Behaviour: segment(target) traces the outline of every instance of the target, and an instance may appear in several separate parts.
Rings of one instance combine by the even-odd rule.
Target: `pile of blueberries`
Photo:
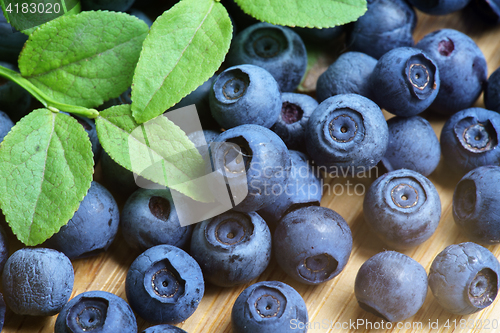
[[[205,283],[226,287],[251,283],[263,273],[273,256],[285,273],[303,284],[316,285],[331,280],[344,270],[352,250],[352,233],[344,218],[334,211],[320,206],[323,178],[333,174],[363,174],[376,167],[385,172],[371,184],[364,198],[363,209],[367,226],[392,250],[412,249],[430,238],[440,224],[441,202],[435,186],[426,177],[436,169],[442,155],[448,169],[460,177],[453,196],[453,218],[472,242],[450,245],[435,257],[428,274],[420,263],[397,251],[383,251],[368,259],[358,270],[354,292],[360,307],[388,321],[402,321],[414,315],[425,302],[428,286],[441,306],[452,314],[472,314],[491,305],[500,287],[500,261],[483,245],[500,243],[500,226],[498,184],[500,177],[500,68],[488,78],[485,57],[472,39],[457,30],[447,29],[432,32],[415,44],[412,35],[417,19],[413,6],[429,14],[442,15],[471,6],[488,20],[500,24],[500,10],[491,1],[477,1],[371,0],[366,14],[350,26],[327,29],[295,29],[254,22],[228,1],[234,23],[251,23],[235,36],[222,70],[173,108],[196,104],[204,130],[187,134],[198,149],[210,144],[207,157],[213,170],[233,183],[245,182],[249,193],[232,192],[235,208],[191,226],[181,227],[170,189],[137,189],[133,174],[119,166],[100,147],[92,120],[77,118],[91,138],[95,161],[101,165],[104,183],[111,191],[130,194],[121,211],[109,189],[94,181],[72,220],[40,247],[20,249],[9,256],[5,233],[0,231],[0,267],[3,297],[0,293],[0,330],[4,321],[6,306],[18,315],[45,316],[58,314],[54,333],[101,332],[137,332],[136,314],[153,325],[142,333],[186,332],[172,325],[185,321],[195,312],[205,292]],[[309,322],[305,301],[291,286],[278,281],[262,281],[251,285],[240,294],[232,308],[233,332],[283,333],[308,331],[292,328],[291,322]],[[108,249],[120,229],[128,245],[142,252],[130,266],[125,283],[127,301],[105,291],[87,291],[70,300],[75,276],[71,260],[93,256]],[[349,52],[344,53],[318,78],[315,98],[295,92],[307,69],[307,52],[303,40],[325,44],[337,41],[344,33]],[[29,111],[31,97],[13,82],[0,82],[0,136],[2,140],[16,121]],[[14,62],[23,44],[0,16],[0,60]],[[448,117],[439,141],[429,122],[418,114],[428,110]],[[104,106],[130,102],[130,90]],[[133,1],[114,1],[115,10],[128,10]],[[471,107],[483,91],[486,109]],[[386,122],[382,108],[396,116]],[[15,65],[2,61],[2,65],[14,69]]]

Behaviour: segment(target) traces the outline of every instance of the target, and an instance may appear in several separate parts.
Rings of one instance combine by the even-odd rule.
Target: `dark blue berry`
[[[6,234],[2,227],[0,225],[0,274],[2,273],[3,269],[7,260],[9,256],[8,241]]]
[[[288,275],[300,282],[307,284],[318,284],[330,280],[339,274],[347,264],[352,248],[352,237],[350,228],[342,217],[331,209],[324,207],[309,206],[300,208],[290,212],[279,221],[273,236],[273,249],[277,262]]]
[[[438,254],[432,263],[429,274],[429,286],[434,296],[440,305],[447,311],[455,314],[466,315],[480,311],[492,304],[496,297],[500,286],[500,264],[495,256],[487,249],[474,243],[468,242],[467,243],[455,244],[446,247],[443,251]]]
[[[271,254],[271,234],[265,221],[256,212],[245,213],[230,211],[197,224],[193,231],[190,253],[199,264],[207,281],[219,286],[228,287],[249,282],[257,277],[265,270],[269,263]]]
[[[14,125],[14,124],[7,114],[4,112],[0,111],[0,142],[2,142],[5,137],[9,132]]]
[[[151,28],[153,21],[143,12],[137,9],[133,8],[129,10],[128,9],[128,13],[142,20],[143,21]]]
[[[313,98],[308,95],[293,93],[282,93],[282,104],[281,113],[276,122],[271,128],[284,142],[290,150],[291,149],[305,151],[305,134],[307,123],[311,114],[315,110],[319,103]]]
[[[428,285],[427,274],[424,268],[418,262],[407,256],[401,253],[392,251],[387,251],[376,254],[366,261],[360,268],[357,274],[355,282],[355,295],[361,308],[387,321],[394,322],[402,321],[413,316],[422,306],[426,297]]]
[[[314,169],[310,163],[307,156],[303,153],[291,150],[290,153],[292,166],[288,176],[288,181],[287,186],[283,188],[276,201],[271,206],[270,204],[257,212],[261,215],[270,226],[275,226],[278,221],[290,211],[303,206],[319,206],[322,195],[322,179],[320,178],[319,171]]]
[[[281,91],[286,92],[294,91],[300,83],[307,66],[307,54],[305,46],[302,40],[298,34],[289,28],[262,22],[253,25],[240,32],[235,38],[232,43],[231,48],[227,56],[226,61],[229,66],[248,64],[256,65],[265,69],[276,79]]]
[[[44,248],[24,248],[15,252],[10,256],[5,265],[2,276],[3,294],[8,307],[16,314],[38,316],[48,316],[56,314],[61,310],[68,300],[72,292],[74,279],[74,274],[73,267],[70,260],[62,253],[55,250]]]
[[[333,96],[320,103],[309,119],[306,135],[306,145],[308,153],[318,166],[328,172],[335,172],[340,174],[339,169],[346,173],[355,172],[365,172],[379,162],[386,152],[388,141],[388,130],[386,121],[380,108],[372,101],[360,95],[351,94]]]
[[[11,119],[16,122],[26,115],[29,111],[31,102],[31,94],[29,93],[23,88],[16,83],[0,77],[0,110],[1,110],[8,114]],[[0,62],[0,65],[14,71],[19,72],[16,66],[6,62]],[[1,36],[0,39],[0,50],[2,49],[1,42]],[[25,35],[19,32],[17,34]],[[1,30],[1,22],[0,24],[0,32]],[[2,54],[1,50],[0,54]]]
[[[456,223],[468,238],[477,243],[487,245],[500,243],[500,217],[498,214],[498,207],[500,204],[500,198],[498,197],[500,170],[500,166],[483,166],[475,169],[466,174],[456,186],[453,197],[453,216]]]
[[[260,125],[269,128],[277,121],[282,105],[280,90],[276,81],[269,72],[260,67],[252,65],[239,65],[227,69],[218,76],[214,83],[209,95],[210,107],[212,115],[222,128],[227,129],[241,125],[248,124]]]
[[[8,23],[2,11],[0,14],[0,61],[5,61],[13,63],[17,63],[19,55],[24,45],[28,38],[28,36],[18,31],[14,30],[12,26]]]
[[[385,156],[392,169],[410,169],[418,172],[425,176],[429,175],[435,170],[439,163],[441,155],[441,150],[439,141],[430,123],[424,118],[417,116],[411,117],[395,117],[388,120],[389,136],[389,142]]]
[[[310,43],[314,43],[322,46],[326,44],[331,44],[339,39],[339,37],[343,34],[345,30],[345,26],[336,26],[331,28],[308,28],[294,27],[293,29],[296,33],[300,35],[303,41]]]
[[[126,11],[131,7],[135,0],[82,0],[81,2],[82,10],[101,10],[118,11],[122,11],[122,12]]]
[[[409,3],[414,6],[419,10],[425,13],[432,15],[446,15],[464,8],[472,1],[470,0],[408,0]]]
[[[140,332],[143,333],[187,333],[187,332],[177,327],[170,325],[166,324],[162,324],[164,325],[158,325],[150,327]]]
[[[487,83],[486,87],[484,91],[484,102],[487,109],[495,111],[500,113],[500,68],[496,69],[490,76]]]
[[[417,17],[412,7],[404,0],[372,0],[368,2],[368,11],[354,23],[347,42],[351,50],[365,53],[377,59],[392,49],[399,47],[410,47],[414,45],[414,40],[412,34],[417,21]]]
[[[407,117],[416,115],[428,108],[435,99],[438,93],[440,85],[439,70],[435,63],[427,54],[416,48],[403,47],[393,49],[382,56],[377,63],[370,77],[370,86],[373,99],[380,107],[385,109],[389,112],[397,115]]]
[[[370,98],[371,94],[370,89],[369,78],[373,71],[377,63],[376,59],[366,54],[359,52],[346,52],[339,56],[335,62],[318,78],[316,90],[317,99],[321,102],[332,96],[340,94],[358,94]]]
[[[81,333],[88,332],[111,333],[119,332],[122,333],[137,333],[137,327],[136,319],[129,305],[121,298],[108,292],[102,291],[88,291],[76,296],[66,304],[57,318],[54,329],[54,333]]]
[[[437,96],[430,108],[434,111],[441,114],[450,115],[464,109],[472,106],[479,96],[487,79],[487,64],[483,53],[472,39],[466,35],[458,31],[451,29],[443,29],[428,34],[414,46],[421,49],[432,59],[439,69],[441,85]]]
[[[191,237],[193,226],[181,227],[178,215],[169,189],[138,189],[129,198],[124,205],[121,216],[121,222],[122,231],[125,241],[132,247],[143,251],[154,246],[162,244],[167,244],[183,248]]]
[[[438,192],[432,183],[426,178],[417,172],[405,169],[400,169],[385,174],[380,177],[371,185],[364,198],[363,209],[365,220],[375,234],[391,247],[397,249],[405,249],[413,247],[422,243],[434,234],[439,222],[441,214],[441,204]]]
[[[307,329],[297,329],[299,324],[303,324],[308,322],[308,312],[304,301],[299,293],[287,284],[277,281],[263,281],[254,284],[247,288],[239,295],[234,304],[232,309],[231,318],[232,326],[234,333],[274,333],[278,332],[283,333],[306,333]]]
[[[480,108],[470,108],[458,112],[448,119],[443,128],[441,134],[441,150],[445,161],[450,169],[462,175],[480,166],[487,165],[499,165],[500,161],[500,149],[498,149],[498,144],[500,137],[500,114],[496,112]]]
[[[211,148],[212,167],[219,176],[211,186],[215,190],[219,190],[222,185],[225,189],[227,181],[233,190],[247,187],[248,191],[235,190],[232,194],[232,199],[235,205],[235,210],[246,212],[256,211],[274,203],[287,183],[287,175],[291,167],[290,155],[284,142],[272,131],[261,126],[253,125],[242,125],[226,131],[216,138]],[[215,192],[216,196],[221,194]]]
[[[500,23],[500,0],[474,0],[470,2],[471,6],[476,12],[483,21],[484,22],[495,25]]]
[[[2,331],[5,322],[5,318],[6,312],[7,307],[3,298],[2,294],[0,292],[0,331]]]
[[[138,188],[135,180],[134,173],[126,169],[114,161],[105,150],[102,150],[101,158],[102,182],[108,189],[112,190],[114,194],[116,193],[120,193],[124,195],[124,198],[126,198],[133,192]]]
[[[158,324],[173,324],[182,322],[191,316],[198,306],[203,296],[205,288],[202,271],[196,261],[184,251],[171,245],[158,245],[147,250],[135,259],[128,271],[125,286],[127,298],[132,309],[146,321]]]
[[[62,252],[71,259],[83,258],[96,255],[108,249],[115,237],[117,233],[120,220],[118,206],[115,200],[109,191],[97,182],[92,181],[91,186],[73,217],[55,234],[50,239],[46,241],[44,245]]]

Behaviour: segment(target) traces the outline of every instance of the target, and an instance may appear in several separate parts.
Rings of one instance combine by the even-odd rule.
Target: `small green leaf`
[[[0,146],[0,182],[0,205],[10,227],[19,240],[29,246],[40,244],[54,234],[71,219],[88,190],[92,181],[93,167],[93,160],[90,141],[86,132],[76,119],[61,113],[54,113],[47,109],[38,109],[23,118],[13,127]]]
[[[345,24],[354,21],[365,13],[367,9],[366,0],[265,0],[234,0],[242,8],[244,12],[259,20],[278,25],[305,27],[327,28]]]
[[[99,140],[105,150],[117,163],[151,181],[176,190],[196,200],[203,202],[212,202],[212,196],[207,186],[200,187],[198,182],[192,182],[205,174],[205,162],[194,145],[180,128],[167,118],[161,115],[143,124],[138,124],[133,118],[130,104],[115,106],[100,112],[100,116],[96,118],[96,126]]]
[[[149,29],[146,23],[130,15],[124,13],[100,11],[88,11],[76,15],[62,16],[40,27],[31,34],[19,58],[19,67],[21,74],[47,95],[51,98],[65,104],[71,104],[87,107],[95,107],[107,100],[118,96],[130,86],[134,70],[138,60],[143,41]]]
[[[81,10],[80,0],[39,0],[35,1],[17,0],[0,0],[4,15],[9,23],[18,30],[28,35],[39,26],[63,15],[70,14],[78,14]]]
[[[213,0],[182,0],[155,21],[144,44],[133,80],[132,93],[132,109],[135,120],[141,124],[161,114],[211,77],[220,66],[229,49],[232,33],[232,25],[226,10],[222,4]]]

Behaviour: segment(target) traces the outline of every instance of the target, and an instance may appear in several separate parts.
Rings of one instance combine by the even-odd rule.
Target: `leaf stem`
[[[89,118],[96,118],[99,114],[98,110],[93,109],[89,109],[84,107],[60,103],[54,100],[48,96],[35,86],[35,85],[18,73],[2,66],[0,66],[0,76],[10,80],[16,83],[25,89],[33,96],[38,100],[47,108],[56,109],[62,111]]]

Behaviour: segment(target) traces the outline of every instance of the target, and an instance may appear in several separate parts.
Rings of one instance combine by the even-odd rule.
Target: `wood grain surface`
[[[358,191],[369,186],[375,177],[369,179],[330,179],[326,181],[332,191],[326,191],[320,205],[334,209],[345,218],[351,228],[353,236],[353,249],[349,262],[341,274],[329,282],[316,286],[303,285],[286,276],[273,259],[267,270],[257,280],[278,280],[289,284],[301,294],[307,305],[310,322],[316,322],[316,327],[310,329],[309,333],[353,331],[359,332],[370,331],[370,325],[348,326],[350,322],[362,320],[375,328],[382,324],[380,319],[362,310],[354,297],[354,282],[358,269],[368,258],[385,249],[384,244],[366,229],[362,208],[363,195],[332,194],[334,188],[339,194],[340,188],[334,184],[342,184],[347,191],[348,181],[352,186],[358,184]],[[71,297],[88,290],[104,290],[115,294],[125,299],[124,283],[128,267],[140,253],[129,249],[120,233],[108,251],[92,258],[73,261],[75,276],[74,290]],[[373,331],[409,332],[500,331],[500,297],[490,306],[479,313],[467,316],[457,316],[446,313],[437,303],[429,289],[425,303],[416,315],[400,324],[401,328],[394,326],[391,330],[379,329]],[[436,233],[425,243],[404,253],[421,263],[428,273],[433,258],[448,245],[468,241],[455,225],[452,215],[452,194],[458,179],[451,176],[441,161],[439,168],[429,177],[440,193],[442,208],[442,217]],[[480,46],[487,60],[489,75],[500,66],[500,27],[489,28],[469,18],[467,12],[438,17],[432,17],[418,12],[418,23],[414,35],[416,42],[429,32],[442,28],[454,28],[467,34]],[[187,320],[178,326],[191,333],[232,332],[230,318],[231,308],[236,298],[247,285],[227,289],[207,285],[206,292],[196,312]],[[8,311],[3,333],[52,332],[56,316],[42,318],[19,316]],[[325,54],[310,71],[304,85],[308,89],[313,90],[317,78],[338,54],[330,50],[325,50]],[[438,136],[446,119],[426,114]],[[22,246],[11,236],[11,252]],[[139,330],[152,326],[138,317]],[[490,250],[499,258],[500,246],[489,246]],[[490,320],[489,328],[480,329],[480,319],[485,323]],[[482,96],[475,105],[483,106]],[[96,171],[96,179],[99,180],[99,166]],[[465,321],[469,328],[459,326]],[[339,45],[337,50],[342,50],[344,45]],[[429,326],[430,322],[434,325],[432,330]],[[125,198],[118,198],[122,203]],[[444,326],[448,320],[449,327]]]

